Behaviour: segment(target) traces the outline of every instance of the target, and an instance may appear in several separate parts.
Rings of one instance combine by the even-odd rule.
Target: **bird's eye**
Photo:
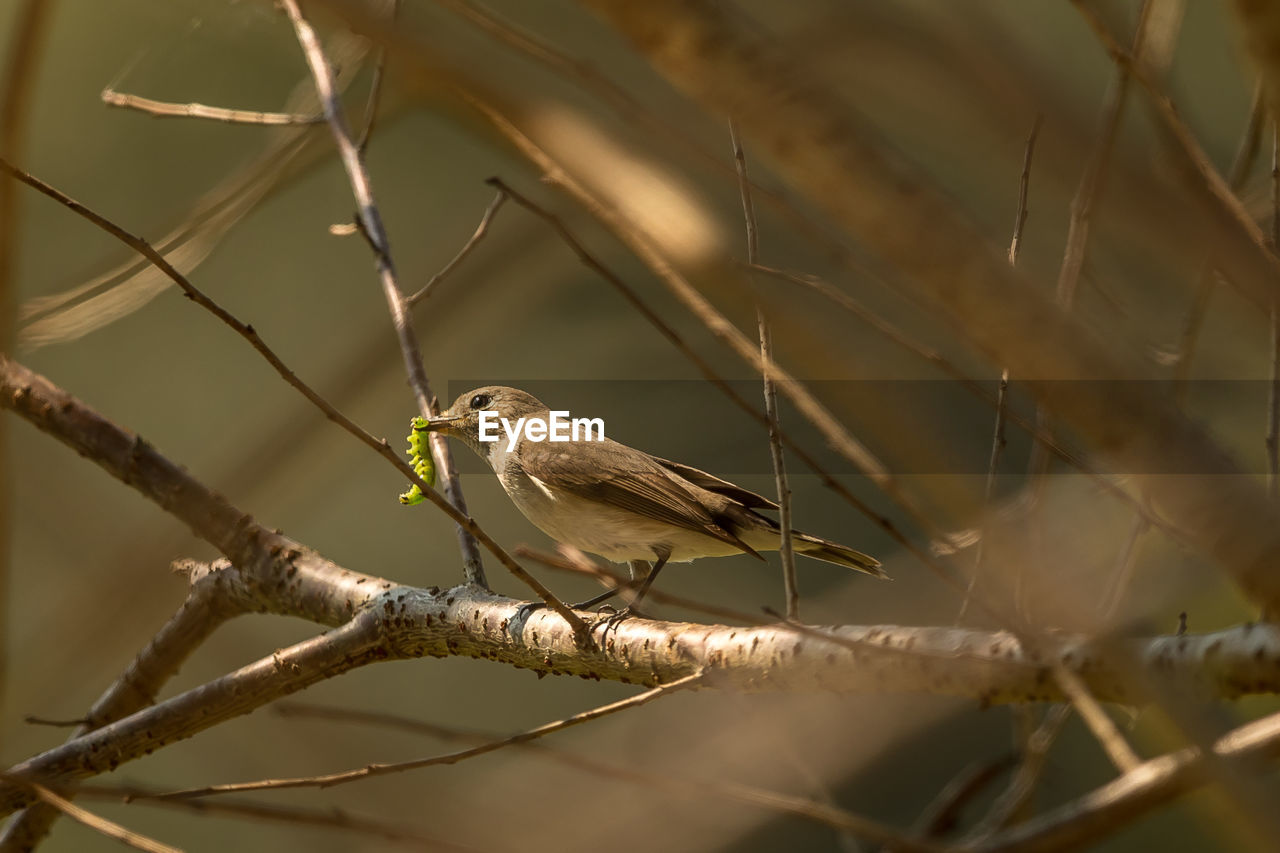
[[[491,404],[492,400],[491,395],[485,394],[477,394],[472,397],[470,401],[470,408],[477,410],[483,409]]]

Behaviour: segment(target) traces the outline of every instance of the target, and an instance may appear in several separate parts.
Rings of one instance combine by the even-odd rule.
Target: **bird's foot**
[[[630,617],[649,618],[631,605],[618,609],[606,604],[600,611],[597,618],[591,623],[590,628],[593,632],[597,627],[603,626],[603,633],[607,634],[610,628],[616,629],[621,622]]]
[[[537,602],[528,602],[519,606],[516,611],[510,622],[517,625],[523,625],[534,612],[548,608],[544,602],[539,601]]]

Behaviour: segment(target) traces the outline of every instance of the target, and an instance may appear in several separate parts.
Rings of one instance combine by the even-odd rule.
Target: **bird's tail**
[[[795,551],[806,556],[854,569],[886,580],[888,576],[881,568],[881,563],[873,557],[840,544],[798,531],[793,531],[793,546]]]

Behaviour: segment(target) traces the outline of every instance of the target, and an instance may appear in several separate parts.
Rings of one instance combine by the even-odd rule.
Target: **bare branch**
[[[1023,231],[1029,214],[1027,203],[1029,192],[1030,173],[1035,144],[1043,121],[1043,115],[1037,114],[1025,144],[1023,165],[1020,177],[1018,205],[1013,232],[1008,253],[1009,264],[1013,267],[1017,265]]]
[[[155,100],[136,95],[118,92],[108,87],[101,92],[101,100],[111,106],[135,110],[157,117],[204,119],[233,124],[274,126],[307,125],[322,123],[326,120],[323,115],[307,115],[222,108],[195,103],[175,103]]]
[[[668,78],[712,110],[734,116],[794,185],[803,189],[849,233],[903,272],[903,281],[921,297],[945,312],[993,362],[1016,367],[1019,377],[1142,379],[1142,374],[1091,329],[1068,317],[1018,274],[955,209],[951,200],[880,146],[841,99],[790,61],[774,44],[740,26],[714,4],[654,0],[640,7],[624,0],[582,0],[624,34]],[[1083,394],[1077,382],[1049,382],[1036,386],[1040,400],[1092,445],[1093,450],[1122,462],[1130,471],[1153,472],[1167,459],[1196,460],[1202,473],[1178,477],[1141,477],[1136,480],[1158,509],[1197,548],[1218,560],[1256,601],[1280,606],[1280,527],[1274,524],[1274,509],[1258,482],[1243,473],[1201,428],[1187,421],[1162,392],[1142,383],[1095,383]],[[1252,295],[1268,306],[1276,279],[1273,260],[1245,234],[1251,249],[1236,281],[1248,280]],[[926,248],[917,239],[922,232],[931,235]],[[1245,224],[1233,220],[1237,239]]]
[[[781,541],[780,553],[782,565],[787,619],[798,619],[799,594],[796,579],[793,541],[791,496],[779,427],[776,386],[768,370],[761,372],[766,416],[768,423],[769,444],[778,500]],[[753,202],[745,155],[735,122],[729,120],[729,131],[745,224],[747,248],[747,263],[752,267],[759,265],[759,245],[758,225]],[[762,305],[757,301],[757,324],[761,360],[766,365],[772,364],[772,336]]]
[[[1131,771],[1142,761],[1125,740],[1114,723],[1077,674],[1059,665],[1054,665],[1053,674],[1058,684],[1101,745],[1111,761],[1122,773]]]
[[[687,792],[767,808],[780,813],[793,815],[828,826],[840,832],[891,845],[896,849],[922,851],[939,849],[929,843],[903,834],[884,825],[830,804],[738,784],[726,784],[720,780],[691,778],[640,771],[619,763],[590,758],[539,743],[525,742],[517,746],[550,761],[608,779],[621,781],[650,790],[671,790],[683,794]],[[432,725],[398,715],[290,704],[287,711],[280,709],[287,716],[306,716],[323,719],[351,721],[397,729],[458,742],[486,743],[494,739],[482,733]]]
[[[427,848],[472,853],[477,853],[477,848],[423,834],[406,827],[360,816],[338,808],[300,808],[231,798],[178,800],[156,798],[157,791],[137,786],[110,786],[82,785],[73,789],[77,797],[121,801],[146,807],[156,807],[208,816],[226,816],[246,820],[302,826],[313,826],[343,831],[408,845],[415,849]]]
[[[455,256],[419,290],[406,299],[407,304],[412,307],[423,301],[433,292],[434,288],[460,264],[475,248],[487,233],[494,217],[499,209],[508,198],[506,191],[499,187],[498,193],[485,211],[475,231]]]
[[[303,15],[296,0],[280,0],[291,21],[312,75],[358,207],[358,218],[374,249],[376,267],[400,345],[405,365],[421,416],[427,418],[440,414],[423,365],[419,346],[408,315],[406,300],[399,286],[390,250],[390,244],[374,199],[371,183],[359,149],[353,141],[335,85],[333,72],[314,31]],[[464,517],[468,513],[449,446],[443,435],[433,431],[429,437],[439,479],[450,504]],[[488,588],[475,537],[463,521],[458,521],[457,531],[467,581]],[[574,618],[560,605],[568,619]],[[527,584],[532,578],[521,577]]]
[[[973,848],[980,853],[1049,851],[1081,846],[1112,833],[1122,826],[1202,784],[1206,778],[1205,770],[1206,760],[1196,748],[1188,748],[1143,763],[1119,778],[1067,804],[1017,826]],[[1216,741],[1213,746],[1215,756],[1243,769],[1259,759],[1280,756],[1280,715],[1271,715],[1239,727]]]
[[[181,607],[155,635],[124,672],[97,700],[69,738],[74,739],[154,703],[162,687],[188,658],[216,628],[235,616],[262,609],[262,603],[246,593],[246,585],[231,580],[237,571],[224,561],[214,565],[186,561],[178,564],[177,569],[186,574],[190,589]],[[0,847],[32,848],[48,832],[58,813],[51,805],[38,803],[32,805],[6,826],[0,838]]]
[[[703,684],[705,680],[700,672],[657,687],[638,695],[599,707],[498,740],[444,755],[390,764],[370,764],[356,770],[317,776],[263,780],[255,782],[218,785],[168,792],[158,795],[162,798],[184,799],[236,792],[293,788],[324,788],[384,775],[399,773],[430,766],[450,765],[501,749],[530,742],[554,733],[622,711],[641,706],[674,692]]]
[[[378,113],[381,103],[387,60],[387,51],[385,47],[379,49],[375,63],[369,93],[367,98],[362,132],[356,147],[362,159],[365,154],[378,118]],[[391,0],[389,19],[394,23],[400,12],[401,0]]]
[[[40,785],[30,784],[31,789],[39,800],[63,814],[102,835],[122,843],[132,848],[150,853],[183,853],[180,849],[162,843],[120,825],[80,807]]]
[[[1227,267],[1227,279],[1247,298],[1260,307],[1269,307],[1280,267],[1280,262],[1271,251],[1263,231],[1216,169],[1183,120],[1171,99],[1149,72],[1142,60],[1123,48],[1093,9],[1079,0],[1071,0],[1113,60],[1128,70],[1145,90],[1157,116],[1175,143],[1174,151],[1181,154],[1185,168],[1197,177],[1214,214],[1230,225],[1243,252],[1222,252],[1217,261]]]

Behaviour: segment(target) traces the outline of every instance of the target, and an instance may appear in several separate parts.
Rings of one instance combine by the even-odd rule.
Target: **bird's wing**
[[[696,468],[651,455],[653,461],[686,480],[706,490],[719,494],[750,508],[776,510],[780,509],[776,503],[758,494]]]
[[[552,489],[561,489],[574,495],[715,538],[758,557],[758,553],[722,524],[689,486],[647,454],[606,439],[592,445],[594,453],[590,470],[585,470],[581,464],[569,464],[569,455],[551,442],[522,442],[519,463],[526,473]]]

